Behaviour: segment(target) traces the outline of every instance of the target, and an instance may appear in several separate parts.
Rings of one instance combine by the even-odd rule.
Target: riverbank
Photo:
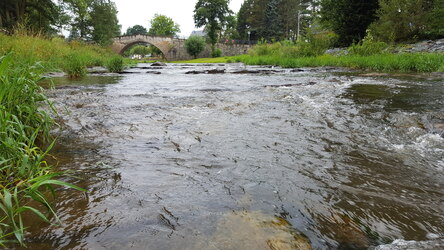
[[[97,66],[101,66],[105,67],[112,72],[121,71],[125,64],[129,64],[131,60],[123,58],[113,52],[109,49],[98,46],[77,41],[66,42],[64,39],[56,37],[51,39],[37,36],[18,35],[10,36],[0,33],[0,56],[12,51],[13,67],[20,67],[24,65],[33,65],[37,64],[43,68],[45,73],[50,72],[64,72],[71,77],[80,77],[87,74],[87,68]]]
[[[307,57],[287,58],[279,56],[261,56],[243,55],[231,57],[217,58],[204,58],[187,61],[177,62],[178,63],[224,63],[241,62],[247,65],[270,65],[279,66],[285,68],[316,67],[343,67],[368,71],[383,72],[394,72],[413,73],[444,72],[444,53],[406,53],[404,54],[385,54],[366,56],[359,56],[345,55],[343,56],[325,55],[314,57]]]
[[[52,205],[55,195],[55,185],[86,191],[73,185],[57,180],[64,173],[58,173],[47,161],[48,155],[54,145],[55,141],[50,135],[50,131],[55,124],[52,117],[56,115],[53,110],[52,104],[43,93],[43,89],[38,84],[43,74],[56,71],[64,71],[71,77],[83,76],[86,72],[86,68],[92,66],[105,66],[110,70],[120,70],[123,66],[123,59],[110,51],[101,47],[75,42],[67,43],[58,38],[48,39],[30,36],[7,36],[0,33],[0,183],[0,246],[16,242],[23,245],[28,221],[32,214],[47,223],[58,223],[59,219]]]
[[[414,54],[385,54],[366,56],[357,56],[349,55],[341,56],[325,55],[314,57],[285,58],[277,56],[258,56],[244,55],[236,57],[235,60],[250,65],[274,65],[286,68],[313,67],[323,67],[325,66],[340,67],[380,72],[419,72],[423,73],[428,72],[444,72],[444,53],[416,53]]]
[[[261,44],[250,50],[248,55],[243,55],[231,57],[211,58],[201,58],[180,63],[221,63],[240,62],[250,65],[271,65],[280,66],[286,68],[313,67],[344,67],[366,71],[385,72],[401,72],[410,73],[419,72],[423,73],[434,72],[444,72],[444,41],[439,40],[435,41],[426,41],[410,45],[400,45],[391,47],[384,43],[370,42],[366,44],[354,45],[349,48],[333,50],[328,50],[324,53],[318,54],[304,51],[304,48],[297,45],[283,43],[267,44]]]

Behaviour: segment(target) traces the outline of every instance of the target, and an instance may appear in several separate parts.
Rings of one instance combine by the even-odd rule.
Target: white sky
[[[122,25],[122,33],[126,32],[127,28],[137,24],[149,29],[149,22],[156,13],[165,15],[171,18],[180,25],[181,32],[179,34],[180,37],[188,37],[193,30],[198,30],[194,26],[193,15],[194,7],[198,0],[114,0],[117,7],[119,23]],[[239,11],[241,5],[244,0],[231,0],[229,6],[232,11],[236,13]]]

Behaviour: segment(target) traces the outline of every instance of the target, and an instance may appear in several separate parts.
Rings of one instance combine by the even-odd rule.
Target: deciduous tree
[[[381,40],[388,42],[393,42],[409,40],[421,37],[428,33],[432,33],[434,23],[433,21],[435,16],[438,17],[434,11],[439,9],[438,5],[434,5],[440,1],[438,0],[433,1],[427,0],[380,0],[380,8],[377,13],[378,20],[373,23],[370,28],[374,35]],[[444,20],[441,12],[441,19],[439,21],[442,30],[444,26]],[[441,11],[444,7],[441,5]],[[442,0],[440,4],[444,3]]]
[[[228,0],[198,0],[195,7],[194,14],[194,20],[196,27],[201,27],[205,26],[208,36],[212,45],[212,52],[216,51],[215,50],[215,45],[218,39],[218,31],[220,31],[224,25],[227,19],[227,16],[232,13],[228,6]]]
[[[106,46],[111,44],[111,38],[120,35],[120,26],[118,23],[117,14],[117,10],[115,4],[109,0],[95,0],[92,6],[91,17],[92,29],[92,40],[101,45]]]
[[[126,32],[125,35],[146,35],[147,33],[147,29],[140,25],[134,25],[133,27],[129,27]]]
[[[174,22],[172,18],[165,16],[166,15],[155,14],[153,18],[150,22],[150,28],[148,32],[149,35],[168,36],[176,36],[180,31],[180,26],[176,23]]]

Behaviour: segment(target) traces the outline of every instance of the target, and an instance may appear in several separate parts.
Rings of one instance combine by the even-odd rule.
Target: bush
[[[70,78],[77,78],[85,76],[87,72],[86,69],[86,65],[79,56],[74,54],[71,54],[65,57],[65,63],[63,67],[64,72],[67,73]]]
[[[259,42],[254,48],[250,50],[249,54],[253,56],[278,56],[287,58],[302,57],[308,57],[321,55],[336,41],[337,37],[333,32],[325,32],[319,32],[312,34],[308,33],[306,40],[302,40],[295,43],[288,41],[277,42],[269,44],[264,41]]]
[[[352,56],[353,55],[368,56],[377,54],[381,54],[388,48],[388,44],[384,43],[386,42],[375,41],[372,35],[370,30],[367,30],[367,34],[365,38],[359,43],[354,44],[350,46],[348,50]]]
[[[108,71],[113,72],[119,72],[123,71],[124,67],[124,62],[122,57],[120,57],[116,56],[116,57],[111,58],[105,65],[108,70]]]
[[[219,57],[221,57],[222,53],[222,50],[220,48],[216,48],[212,53],[212,57],[214,58]]]
[[[203,51],[205,47],[205,40],[203,37],[197,36],[190,36],[185,42],[185,47],[188,53],[189,54],[195,58],[197,58],[197,55]]]

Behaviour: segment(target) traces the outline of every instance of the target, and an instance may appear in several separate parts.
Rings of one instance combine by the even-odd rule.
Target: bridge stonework
[[[186,52],[185,45],[185,39],[181,39],[170,37],[159,36],[137,35],[131,36],[120,36],[113,39],[112,50],[122,55],[124,51],[130,47],[135,44],[147,43],[152,45],[160,49],[168,61],[189,60],[194,58]],[[222,56],[231,56],[243,54],[247,53],[251,45],[235,44],[218,44],[215,46],[222,50]],[[200,58],[209,57],[211,56],[211,47],[207,44],[205,49],[196,57]]]

